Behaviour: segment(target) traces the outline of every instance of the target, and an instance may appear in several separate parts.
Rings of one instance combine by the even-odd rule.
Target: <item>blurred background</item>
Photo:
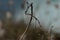
[[[29,6],[32,2],[33,4],[33,17],[34,15],[37,19],[32,18],[31,22],[32,20],[31,24],[25,34],[23,35],[22,40],[56,40],[60,40],[60,0],[0,0],[0,40],[21,40],[20,38],[25,31],[27,27],[28,23],[29,25],[30,17],[32,16],[28,15],[25,15],[25,10],[26,12],[27,6]],[[28,11],[28,14],[31,14],[31,6]],[[38,19],[40,23],[40,26],[36,20]],[[28,1],[29,4],[27,4]],[[40,27],[41,25],[42,29]]]

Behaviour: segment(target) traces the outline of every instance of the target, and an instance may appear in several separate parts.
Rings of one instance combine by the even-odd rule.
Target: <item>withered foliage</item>
[[[23,20],[18,23],[14,24],[16,23],[14,23],[10,20],[6,20],[4,27],[4,28],[6,31],[6,32],[3,38],[0,39],[1,40],[16,40],[20,37],[18,36],[22,37],[21,36],[24,32],[27,26],[24,22]],[[48,40],[48,37],[50,37],[50,33],[49,33],[45,31],[43,31],[44,29],[41,30],[39,26],[39,28],[35,27],[37,28],[32,28],[33,26],[32,24],[28,29],[28,30],[24,35],[22,39],[23,40]],[[55,35],[54,39],[56,37]],[[24,36],[25,36],[25,37],[24,38]],[[57,38],[58,38],[58,37],[57,36]]]

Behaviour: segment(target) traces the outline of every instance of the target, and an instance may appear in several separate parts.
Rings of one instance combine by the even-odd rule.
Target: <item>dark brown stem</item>
[[[25,15],[30,15],[31,16],[30,19],[29,23],[26,28],[26,29],[20,38],[20,35],[19,37],[20,39],[18,40],[22,40],[22,39],[24,35],[28,30],[31,24],[33,18],[37,21],[38,21],[39,26],[42,27],[40,25],[40,21],[34,16],[33,15],[33,3],[31,3],[27,8],[26,12],[25,10]],[[27,14],[27,12],[30,7],[31,7],[31,14]],[[28,4],[29,4],[29,3],[28,2]]]
[[[31,5],[27,7],[27,9],[25,13],[26,14],[29,8],[31,6],[31,18],[30,18],[29,24],[27,25],[26,30],[24,32],[21,37],[19,36],[18,40],[22,40],[22,39],[25,33],[28,31],[28,29],[30,26],[31,25],[32,17],[33,16],[33,4],[31,3]],[[19,39],[19,38],[21,38]]]

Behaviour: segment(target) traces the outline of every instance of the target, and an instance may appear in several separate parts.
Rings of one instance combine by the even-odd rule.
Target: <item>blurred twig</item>
[[[29,4],[29,6],[27,7],[27,10],[25,11],[25,15],[30,15],[32,17],[30,18],[29,24],[27,25],[26,30],[24,32],[21,37],[19,36],[19,38],[17,39],[22,40],[23,37],[25,33],[27,32],[29,27],[30,27],[32,19],[34,18],[36,20],[38,21],[39,25],[40,26],[40,21],[35,16],[33,16],[33,3],[30,4],[27,2],[27,4]],[[28,9],[31,7],[31,14],[27,14]],[[19,39],[20,38],[20,39]]]
[[[31,23],[33,14],[33,4],[31,2],[30,7],[31,5],[31,17],[28,25],[27,26],[25,31],[24,32],[21,37],[19,36],[18,40],[22,40],[22,39],[24,35],[27,31]],[[28,9],[30,8],[26,8]],[[29,10],[25,10],[27,11]]]
[[[52,32],[52,30],[54,26],[51,26],[50,30],[48,32],[49,37],[48,40],[55,40],[53,39],[54,37],[53,38],[54,34]]]
[[[32,15],[33,18],[37,21],[38,21],[39,26],[42,27],[40,25],[40,21],[37,19],[39,18],[37,18],[31,14],[29,14],[27,12],[30,6],[29,3],[27,1],[27,3],[29,6],[28,5],[26,12],[25,10],[25,15],[27,15],[31,16]],[[32,9],[34,7],[30,8]],[[31,10],[31,11],[32,11],[33,10]]]

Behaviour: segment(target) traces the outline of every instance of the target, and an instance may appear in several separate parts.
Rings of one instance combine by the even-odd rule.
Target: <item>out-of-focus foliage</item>
[[[20,34],[20,37],[25,30],[27,25],[24,23],[24,20],[19,21],[21,22],[15,23],[11,20],[9,19],[10,20],[6,20],[4,24],[4,27],[2,28],[4,28],[6,33],[5,34],[1,39],[0,37],[0,40],[17,40]],[[39,26],[39,29],[36,25],[36,28],[33,28],[33,23],[29,28],[25,35],[24,36],[26,37],[23,37],[23,40],[48,40],[48,36],[50,36],[50,35],[47,31],[43,31],[44,29],[41,30]],[[57,35],[57,37],[58,37],[58,36]],[[54,36],[54,38],[55,38],[55,37]]]

